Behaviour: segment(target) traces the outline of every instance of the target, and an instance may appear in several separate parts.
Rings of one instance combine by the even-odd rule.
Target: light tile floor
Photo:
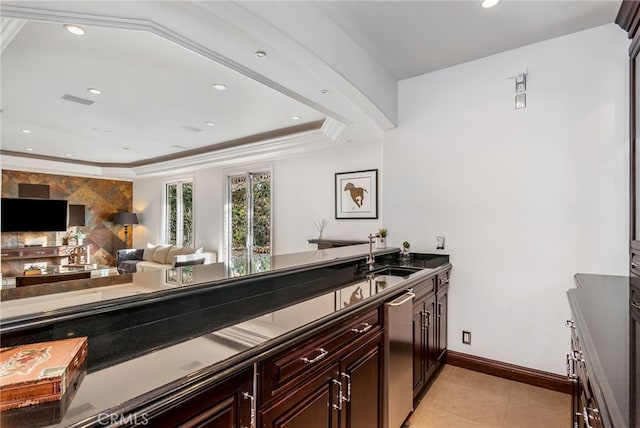
[[[567,428],[571,426],[571,399],[569,395],[453,366],[445,365],[438,376],[405,425],[411,428],[555,428]]]

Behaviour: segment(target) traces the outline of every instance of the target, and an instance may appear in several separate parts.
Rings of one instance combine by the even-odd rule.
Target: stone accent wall
[[[83,243],[90,245],[90,263],[115,266],[115,250],[125,247],[123,225],[113,225],[112,220],[117,211],[132,211],[133,187],[132,182],[115,180],[57,175],[30,172],[7,170],[2,170],[2,197],[18,198],[18,183],[41,184],[50,185],[50,199],[66,199],[69,204],[85,205],[85,226],[69,227],[70,232],[79,229],[88,234]],[[29,244],[40,244],[46,246],[62,245],[63,232],[39,233],[1,233],[1,246],[6,247]],[[133,228],[129,227],[129,240],[133,238]]]

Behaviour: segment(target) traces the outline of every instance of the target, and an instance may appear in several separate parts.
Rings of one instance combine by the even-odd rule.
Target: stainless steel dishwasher
[[[384,400],[385,405],[384,428],[399,428],[413,409],[413,340],[412,315],[414,292],[411,288],[393,300],[385,303],[385,331],[387,332],[385,342],[385,357],[388,362],[385,373],[385,382],[386,386]]]

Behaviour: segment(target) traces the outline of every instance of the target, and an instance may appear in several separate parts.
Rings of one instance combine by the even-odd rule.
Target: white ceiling
[[[390,71],[399,80],[408,78],[530,44],[613,22],[621,4],[620,0],[589,1],[513,0],[504,0],[495,7],[489,9],[481,8],[479,0],[466,1],[449,0],[445,1],[325,1],[317,2],[318,8],[328,15],[352,38]]]
[[[28,21],[2,53],[1,69],[2,111],[2,149],[25,153],[27,147],[33,149],[30,153],[91,162],[110,163],[128,163],[199,148],[269,131],[324,119],[324,115],[284,95],[197,54],[144,31],[84,26],[87,33],[79,38],[64,30],[62,24]],[[96,102],[89,106],[61,99],[65,93]],[[229,89],[220,92],[213,88],[213,83],[225,83]],[[94,96],[86,88],[100,88],[104,94]],[[301,119],[293,121],[291,115],[299,115]],[[30,130],[30,134],[21,133],[22,128]],[[208,121],[214,122],[215,126],[206,125]]]
[[[239,52],[243,66],[260,73],[269,71],[271,80],[280,75],[282,84],[295,81],[295,91],[275,90],[211,60],[147,32],[90,26],[85,37],[74,37],[62,29],[62,24],[28,21],[1,53],[2,150],[69,160],[99,163],[127,163],[152,159],[290,126],[321,120],[340,108],[328,104],[351,96],[345,93],[322,96],[328,101],[310,101],[319,94],[318,79],[322,74],[307,66],[309,87],[300,87],[299,70],[283,63],[278,70],[278,61],[285,58],[276,51],[291,53],[291,46],[267,46],[275,51],[262,62],[246,52]],[[418,75],[565,34],[614,22],[621,1],[530,1],[504,0],[497,7],[487,10],[480,7],[478,1],[453,1],[306,1],[317,14],[325,14],[365,51],[398,80]],[[240,37],[236,27],[226,46],[259,46],[250,28],[244,28],[247,37]],[[65,93],[95,101],[90,107],[60,99]],[[220,92],[211,88],[216,81],[226,83],[230,89]],[[99,87],[105,94],[97,96],[87,92],[88,87]],[[303,120],[291,121],[293,114],[301,115]],[[318,32],[317,28],[303,28],[299,31]],[[115,10],[125,3],[115,2],[111,7]],[[218,2],[215,7],[222,10],[226,4]],[[22,134],[20,129],[31,129],[31,134]],[[214,121],[216,126],[206,126],[205,121]],[[336,58],[342,46],[335,46]],[[222,52],[229,57],[234,51]],[[302,94],[295,100],[291,95]]]

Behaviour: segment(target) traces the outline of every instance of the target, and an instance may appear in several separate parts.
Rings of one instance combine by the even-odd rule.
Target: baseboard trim
[[[491,375],[516,381],[547,389],[564,393],[571,394],[572,386],[570,381],[564,376],[539,370],[524,367],[476,356],[448,350],[446,356],[446,363],[451,365],[476,371]]]

